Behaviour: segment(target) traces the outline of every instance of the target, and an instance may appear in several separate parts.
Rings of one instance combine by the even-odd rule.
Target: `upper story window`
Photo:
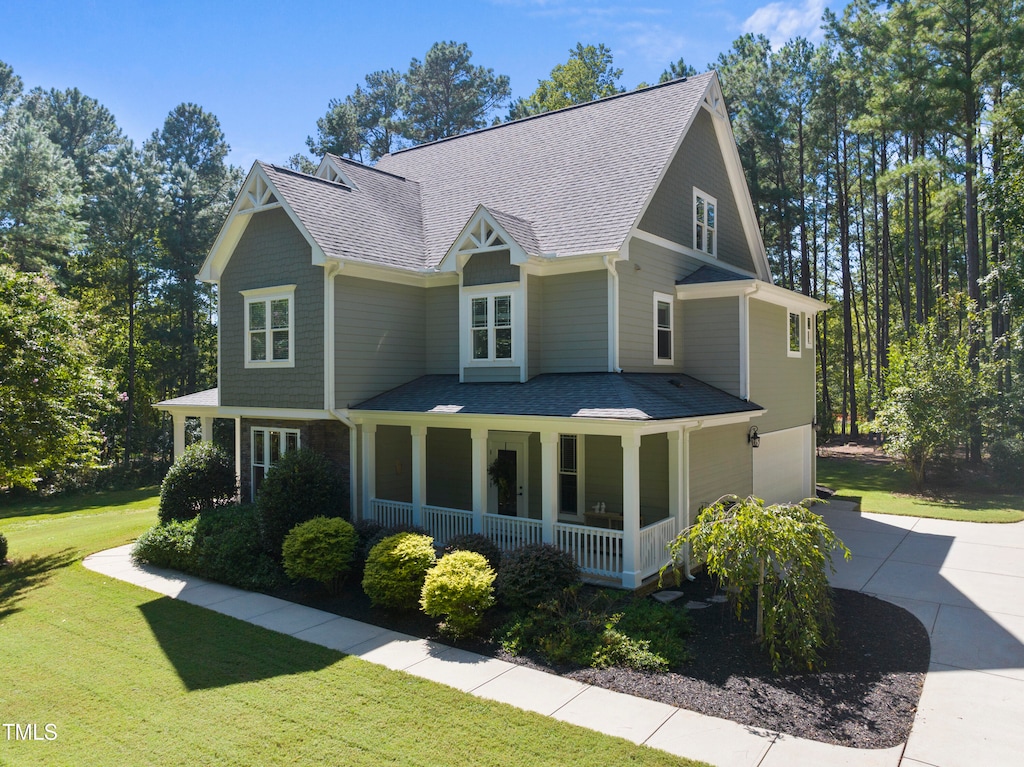
[[[673,338],[673,300],[670,295],[654,292],[654,364],[660,365],[672,364],[674,347]]]
[[[246,329],[245,336],[245,367],[294,367],[294,285],[243,291]]]
[[[513,357],[513,295],[509,293],[472,296],[470,300],[470,340],[471,360],[476,361],[511,361]]]
[[[793,357],[797,357],[801,356],[801,328],[800,313],[788,312],[788,356]]]
[[[694,224],[693,237],[694,249],[714,257],[717,255],[717,199],[694,187],[694,203],[693,218]]]

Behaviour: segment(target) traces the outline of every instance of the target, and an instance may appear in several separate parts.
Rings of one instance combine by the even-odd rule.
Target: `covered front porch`
[[[535,431],[511,430],[512,423],[500,423],[454,428],[449,417],[406,426],[384,416],[360,422],[362,465],[361,516],[389,525],[414,525],[425,528],[441,547],[457,534],[482,533],[508,552],[528,543],[549,543],[571,553],[584,574],[590,579],[634,589],[656,574],[668,560],[667,547],[678,531],[689,523],[687,487],[687,434],[697,423],[643,424],[632,422],[594,424],[572,423],[542,423]],[[526,427],[521,418],[515,426]]]

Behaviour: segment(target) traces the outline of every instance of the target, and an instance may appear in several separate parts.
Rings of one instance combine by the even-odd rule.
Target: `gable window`
[[[797,357],[801,356],[801,322],[799,313],[788,312],[788,356],[793,357]]]
[[[245,322],[245,367],[294,367],[294,285],[243,291]]]
[[[476,361],[513,360],[512,337],[512,296],[508,294],[474,296],[470,302],[470,334],[471,358]]]
[[[673,363],[673,298],[666,294],[654,293],[654,365],[664,365]]]
[[[579,514],[582,500],[580,493],[579,450],[580,444],[577,435],[564,435],[559,435],[559,512],[569,514]]]
[[[251,433],[251,489],[252,499],[255,499],[256,494],[269,468],[276,464],[284,453],[299,449],[300,433],[296,429],[252,428]]]
[[[694,187],[693,197],[694,201],[693,219],[694,223],[693,237],[694,249],[712,256],[716,256],[717,250],[717,199]]]

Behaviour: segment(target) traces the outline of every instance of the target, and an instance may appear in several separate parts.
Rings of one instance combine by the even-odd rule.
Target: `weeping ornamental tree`
[[[823,664],[818,650],[834,642],[833,608],[827,570],[833,572],[832,553],[838,550],[846,560],[851,554],[820,516],[808,509],[809,499],[800,504],[780,504],[765,506],[761,499],[728,495],[703,510],[694,525],[680,533],[670,546],[672,561],[662,569],[662,576],[682,562],[689,548],[694,558],[704,562],[708,573],[719,578],[740,618],[752,608],[755,612],[755,634],[768,655],[775,672],[785,668],[817,668]]]

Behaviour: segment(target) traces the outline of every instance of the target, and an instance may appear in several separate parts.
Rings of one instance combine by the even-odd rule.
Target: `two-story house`
[[[175,416],[176,450],[184,448],[184,417],[202,417],[205,434],[213,417],[235,419],[239,478],[247,498],[280,454],[303,445],[328,454],[350,481],[352,516],[422,525],[441,543],[458,532],[483,532],[508,549],[523,542],[546,541],[571,551],[587,574],[633,588],[655,573],[666,559],[665,545],[706,504],[726,493],[755,494],[771,501],[800,499],[813,494],[815,393],[814,320],[824,303],[774,286],[716,75],[709,73],[395,152],[371,167],[327,155],[313,176],[256,162],[198,277],[219,289],[219,387],[159,404]]]

